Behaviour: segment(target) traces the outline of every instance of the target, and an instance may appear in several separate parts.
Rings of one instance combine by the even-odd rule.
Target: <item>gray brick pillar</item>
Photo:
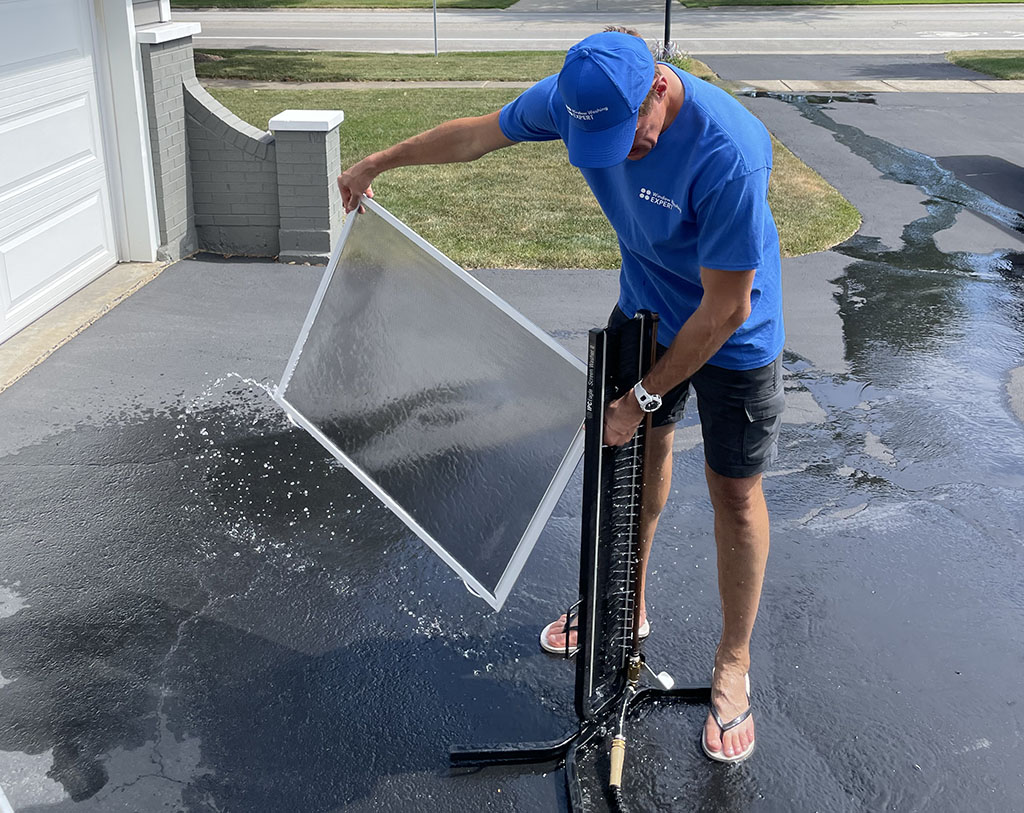
[[[288,110],[271,119],[268,127],[276,138],[278,197],[280,215],[279,258],[282,262],[290,261],[324,263],[328,262],[342,219],[342,206],[336,179],[341,170],[340,157],[339,126],[345,117],[342,111]]]
[[[195,251],[198,247],[191,202],[191,182],[187,148],[183,87],[183,78],[194,75],[192,37],[199,29],[199,25],[168,23],[137,31],[137,37],[141,49],[143,78],[148,112],[160,241],[158,256],[164,259],[176,260]]]

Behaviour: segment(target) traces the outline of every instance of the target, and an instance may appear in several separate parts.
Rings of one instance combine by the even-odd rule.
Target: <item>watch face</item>
[[[638,382],[633,389],[634,395],[642,411],[647,413],[655,411],[661,407],[662,403],[661,395],[648,393],[643,387],[642,383]]]

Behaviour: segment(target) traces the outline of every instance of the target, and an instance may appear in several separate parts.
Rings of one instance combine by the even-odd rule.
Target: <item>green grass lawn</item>
[[[954,64],[992,76],[999,79],[1024,79],[1024,50],[993,50],[991,51],[954,51],[947,54],[947,59]]]
[[[443,53],[436,57],[431,54],[410,54],[202,49],[200,53],[214,56],[214,61],[196,61],[196,73],[202,78],[224,78],[269,81],[384,81],[407,80],[434,81],[465,80],[535,81],[560,70],[565,52],[549,51]]]
[[[555,51],[469,52],[445,53],[435,57],[429,54],[411,54],[203,49],[197,58],[196,71],[200,78],[235,79],[290,82],[341,81],[535,81],[561,70],[565,52]],[[683,58],[674,62],[680,67],[704,78],[712,75],[710,69],[700,61]]]
[[[432,0],[172,0],[172,8],[188,9],[209,8],[281,9],[296,8],[432,8]],[[437,8],[487,9],[505,9],[517,0],[437,0]]]
[[[454,260],[467,267],[580,268],[618,268],[619,258],[615,236],[580,174],[568,161],[561,141],[525,144],[500,150],[470,164],[406,167],[384,173],[374,184],[376,199]],[[270,117],[287,108],[340,109],[346,111],[341,133],[342,166],[348,166],[368,154],[451,118],[490,113],[518,95],[515,90],[445,89],[392,90],[282,90],[214,89],[212,94],[243,119],[265,129]],[[850,236],[860,223],[857,211],[831,187],[783,148],[777,150],[777,168],[770,193],[787,256],[826,248]]]

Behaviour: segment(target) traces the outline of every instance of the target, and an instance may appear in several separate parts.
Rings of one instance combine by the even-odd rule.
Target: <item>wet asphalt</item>
[[[555,811],[566,807],[562,771],[508,769],[448,774],[449,744],[554,738],[572,727],[572,667],[538,652],[536,634],[575,596],[580,480],[571,482],[502,613],[493,614],[385,509],[278,412],[265,391],[281,373],[320,277],[321,269],[203,258],[178,263],[0,395],[0,546],[0,785],[17,813],[116,811]],[[778,464],[765,481],[773,519],[773,547],[753,649],[752,683],[759,751],[742,767],[711,765],[699,751],[700,711],[656,706],[632,723],[625,791],[638,811],[1009,811],[1024,808],[1024,587],[1024,422],[1011,408],[1011,373],[1024,364],[1024,243],[1011,176],[1024,165],[1024,112],[991,95],[894,94],[872,98],[752,97],[744,101],[797,154],[837,186],[865,215],[860,233],[832,251],[785,262],[788,405]],[[706,682],[719,626],[712,531],[693,409],[678,434],[672,496],[653,551],[648,660],[683,684]],[[615,293],[614,273],[483,271],[479,277],[581,356],[587,328],[604,320]],[[590,809],[603,810],[607,756],[600,748],[584,755],[580,774]]]

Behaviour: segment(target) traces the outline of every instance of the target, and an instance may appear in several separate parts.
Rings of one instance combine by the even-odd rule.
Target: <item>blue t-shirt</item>
[[[727,92],[665,64],[682,80],[685,99],[675,119],[646,157],[602,169],[580,169],[618,237],[622,259],[619,306],[629,316],[642,307],[660,314],[659,343],[668,345],[701,301],[700,267],[738,271],[756,269],[751,298],[751,315],[708,362],[731,370],[753,369],[771,363],[782,350],[784,337],[781,303],[781,270],[777,230],[766,199],[772,161],[771,141],[765,127]],[[512,141],[538,141],[565,138],[571,120],[557,90],[557,76],[549,76],[501,109],[499,124],[504,135]]]

